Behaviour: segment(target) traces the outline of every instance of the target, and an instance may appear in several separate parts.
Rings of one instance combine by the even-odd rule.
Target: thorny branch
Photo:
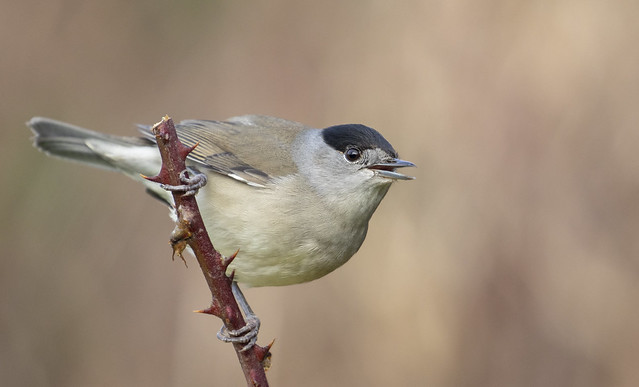
[[[186,245],[190,246],[196,256],[212,295],[212,306],[198,312],[215,315],[220,318],[228,329],[235,330],[242,328],[245,322],[239,307],[233,295],[231,285],[233,279],[226,275],[226,269],[234,257],[224,258],[213,246],[206,230],[194,195],[185,195],[185,192],[174,191],[173,195],[178,221],[171,239],[174,251],[180,256]],[[172,119],[166,116],[152,128],[162,159],[162,168],[158,175],[147,179],[158,183],[175,186],[179,186],[183,184],[180,178],[180,173],[187,173],[185,162],[187,156],[195,147],[187,147],[179,141]],[[241,351],[244,344],[234,343],[233,345],[249,386],[269,386],[265,374],[265,369],[270,361],[270,345],[263,347],[256,345],[245,351]]]

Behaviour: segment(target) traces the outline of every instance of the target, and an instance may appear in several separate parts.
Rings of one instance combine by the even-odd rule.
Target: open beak
[[[379,163],[366,167],[373,170],[379,175],[386,178],[397,180],[411,180],[416,178],[399,173],[395,171],[396,168],[409,167],[416,167],[416,165],[411,162],[399,159],[392,159],[387,162]]]

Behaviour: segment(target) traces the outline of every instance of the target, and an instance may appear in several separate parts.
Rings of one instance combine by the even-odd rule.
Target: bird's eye
[[[361,153],[358,149],[354,148],[348,148],[344,154],[344,156],[348,162],[354,162],[361,158]]]

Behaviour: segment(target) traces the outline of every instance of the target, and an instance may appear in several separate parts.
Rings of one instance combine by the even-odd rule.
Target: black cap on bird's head
[[[395,168],[406,167],[415,167],[413,163],[399,159],[397,153],[390,143],[377,131],[364,125],[358,124],[344,124],[329,127],[322,130],[322,136],[325,143],[343,154],[347,160],[355,162],[357,158],[351,158],[349,152],[355,152],[362,153],[368,150],[374,150],[378,149],[384,153],[385,157],[371,164],[362,167],[375,171],[379,176],[391,179],[407,180],[415,178],[395,172]]]
[[[379,148],[395,158],[397,157],[397,153],[392,146],[380,133],[373,129],[364,125],[358,124],[345,124],[333,126],[326,128],[322,131],[323,138],[326,144],[343,153],[350,147],[355,146],[362,149],[370,149]]]

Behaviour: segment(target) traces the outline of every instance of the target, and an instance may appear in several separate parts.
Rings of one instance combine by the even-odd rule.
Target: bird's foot
[[[253,347],[256,343],[260,325],[260,319],[254,314],[247,314],[245,318],[246,325],[240,329],[234,330],[230,330],[223,326],[217,334],[218,339],[224,342],[247,344],[239,351],[243,352]]]
[[[256,343],[260,325],[260,320],[253,312],[237,283],[238,282],[232,281],[232,292],[245,317],[244,317],[246,325],[241,328],[234,330],[230,330],[223,326],[217,334],[218,339],[224,342],[246,344],[241,350],[241,352],[245,351],[253,347]]]
[[[183,192],[183,196],[190,196],[196,194],[198,190],[204,186],[207,182],[207,176],[203,173],[195,173],[191,171],[184,170],[179,173],[180,181],[185,184],[181,185],[177,185],[161,184],[161,188],[173,192],[177,191],[179,192]],[[187,176],[188,172],[191,176]]]

